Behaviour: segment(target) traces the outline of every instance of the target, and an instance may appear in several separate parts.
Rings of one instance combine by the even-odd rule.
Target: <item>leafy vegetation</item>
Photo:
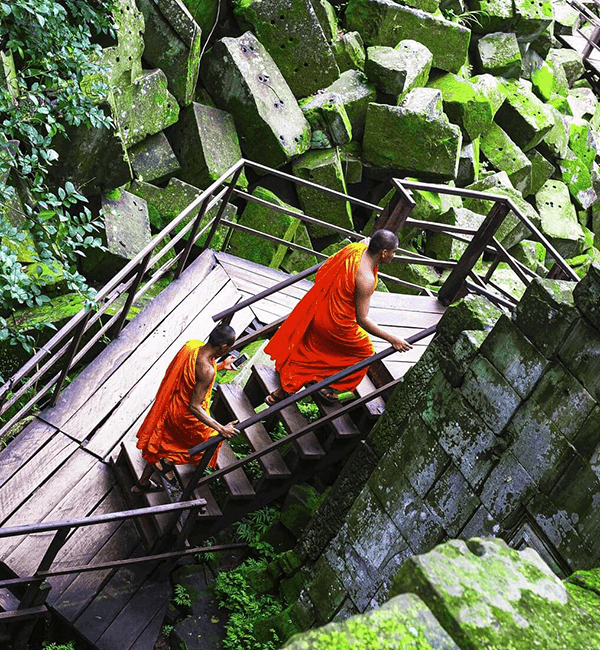
[[[185,586],[181,584],[176,584],[174,590],[174,594],[173,599],[176,604],[181,607],[191,607],[191,598]]]
[[[105,114],[101,104],[109,90],[101,61],[98,40],[102,35],[113,35],[111,8],[112,0],[0,0],[0,82],[0,112],[0,152],[0,236],[0,340],[10,339],[14,343],[19,342],[30,353],[34,344],[33,337],[20,334],[13,313],[21,307],[40,306],[48,302],[47,287],[59,275],[69,290],[82,293],[88,300],[93,294],[77,269],[77,259],[88,248],[102,245],[97,233],[100,223],[92,214],[81,191],[68,181],[62,186],[55,186],[50,179],[51,168],[58,161],[58,154],[53,147],[53,138],[66,134],[68,126],[84,125],[94,129],[111,127],[111,118]]]

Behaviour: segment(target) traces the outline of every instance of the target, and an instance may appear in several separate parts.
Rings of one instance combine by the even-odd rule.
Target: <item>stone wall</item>
[[[408,558],[427,551],[448,538],[482,536],[502,537],[514,548],[533,547],[559,576],[600,565],[600,459],[600,372],[600,266],[594,265],[584,280],[577,284],[551,280],[536,280],[525,293],[511,318],[479,298],[468,297],[448,309],[440,323],[438,336],[420,362],[405,377],[388,403],[386,411],[367,439],[354,454],[302,538],[296,552],[304,561],[302,589],[289,614],[301,629],[369,610],[387,601],[395,574]]]

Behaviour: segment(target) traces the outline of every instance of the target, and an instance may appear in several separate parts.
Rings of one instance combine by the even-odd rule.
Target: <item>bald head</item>
[[[368,250],[372,255],[376,255],[385,250],[394,250],[398,245],[398,237],[392,232],[385,229],[379,229],[371,237]]]

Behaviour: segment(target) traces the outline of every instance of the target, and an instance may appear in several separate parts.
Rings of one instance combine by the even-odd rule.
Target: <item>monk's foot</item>
[[[334,390],[330,387],[322,387],[318,392],[320,398],[326,402],[330,404],[339,404],[339,399],[337,395]]]
[[[265,399],[265,403],[269,406],[272,406],[276,404],[291,395],[285,391],[281,388],[278,388],[267,396]]]
[[[178,487],[178,482],[174,470],[174,464],[166,458],[162,458],[154,464],[154,465],[157,470],[163,477],[168,483],[174,487]]]
[[[135,494],[150,493],[163,491],[164,487],[158,484],[151,480],[143,483],[141,481],[137,481],[131,488],[131,492]]]

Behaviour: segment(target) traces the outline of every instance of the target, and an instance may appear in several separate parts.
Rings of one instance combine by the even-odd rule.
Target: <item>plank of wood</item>
[[[369,315],[376,323],[385,328],[391,326],[401,326],[422,329],[429,327],[438,323],[441,316],[439,313],[418,312],[413,312],[388,308],[370,308]]]
[[[25,464],[4,483],[0,489],[0,523],[7,526],[7,521],[18,507],[31,497],[32,493],[39,485],[43,484],[62,463],[77,451],[79,445],[64,434],[56,432],[45,445],[30,457],[29,461]],[[21,520],[21,523],[34,523],[38,519]]]
[[[84,404],[90,394],[95,393],[106,380],[111,377],[116,368],[128,358],[145,338],[162,323],[169,313],[193,291],[196,287],[202,283],[216,263],[213,252],[208,249],[192,263],[181,275],[178,279],[170,284],[140,312],[136,316],[122,331],[118,338],[113,340],[95,359],[93,363],[88,365],[69,386],[63,390],[55,407],[44,411],[45,419],[59,428],[72,414]]]
[[[213,495],[208,486],[202,486],[194,491],[193,499],[204,499],[207,503],[205,511],[202,515],[198,515],[203,519],[212,519],[220,517],[222,513]],[[176,471],[182,485],[186,486],[191,479],[195,469],[195,466],[190,464],[176,466]]]
[[[100,650],[130,649],[147,627],[148,623],[165,607],[171,596],[171,589],[168,575],[161,578],[155,572],[142,584],[104,632],[95,642],[96,647]]]
[[[345,439],[359,436],[361,432],[348,413],[332,420],[328,424],[329,428],[333,431],[336,438],[341,439]],[[341,408],[341,404],[331,404],[322,399],[317,392],[312,396],[320,411],[324,415],[328,415]]]
[[[20,603],[19,599],[15,596],[6,588],[0,588],[0,610],[5,611],[12,611],[17,609]]]
[[[243,469],[239,468],[230,472],[223,476],[224,481],[232,499],[249,499],[255,496],[255,492],[250,482]],[[228,443],[224,441],[220,448],[217,459],[217,466],[219,469],[224,468],[238,461]]]
[[[135,642],[131,647],[130,650],[148,650],[155,647],[157,639],[161,632],[168,606],[168,602],[165,602],[148,624]]]
[[[240,422],[254,415],[255,411],[241,388],[231,384],[221,384],[219,392],[219,397],[229,412],[232,419],[236,419]],[[260,457],[259,462],[268,479],[287,478],[291,473],[285,462],[278,451]],[[273,442],[263,424],[259,422],[243,430],[243,434],[249,443],[253,451],[259,451],[269,446]]]
[[[252,275],[241,275],[237,276],[233,276],[232,280],[240,291],[248,293],[253,296],[260,293],[271,286],[275,286],[275,283],[267,284],[268,280],[263,282],[264,278],[260,276]],[[279,300],[282,304],[292,306],[296,304],[306,295],[306,291],[296,287],[292,286],[284,287],[269,296],[270,300]]]
[[[325,456],[325,452],[314,433],[311,431],[295,439],[294,444],[301,458],[308,460],[317,460]],[[253,374],[266,396],[280,387],[279,377],[273,366],[265,364],[255,364],[252,369]],[[278,412],[279,418],[288,432],[293,433],[308,425],[307,419],[302,415],[296,405],[293,404]]]
[[[365,403],[365,408],[367,409],[371,416],[376,417],[382,414],[385,410],[385,401],[381,396],[377,396],[372,400]],[[373,383],[367,375],[366,375],[357,387],[355,391],[358,397],[362,397],[368,395],[376,390],[376,389]]]
[[[216,267],[199,287],[192,292],[184,302],[186,307],[171,313],[164,319],[160,326],[152,331],[137,347],[134,354],[128,356],[110,376],[110,380],[92,392],[88,392],[87,400],[67,418],[61,426],[61,430],[78,440],[84,440],[110,413],[121,400],[135,385],[137,381],[154,363],[157,350],[164,350],[165,341],[171,341],[179,336],[195,318],[198,312],[202,310],[222,288],[228,277],[220,267]],[[88,388],[82,385],[83,391]]]
[[[371,307],[376,308],[385,308],[443,314],[446,308],[437,299],[426,296],[417,296],[408,294],[375,292],[371,299]]]
[[[175,355],[187,340],[196,339],[211,332],[214,324],[207,310],[203,309],[184,325],[183,321],[178,323],[171,332],[161,332],[161,337],[151,337],[142,344],[137,354],[126,364],[119,369],[111,381],[98,392],[98,397],[93,396],[88,407],[80,410],[66,425],[73,426],[73,422],[82,422],[86,415],[92,423],[87,425],[88,431],[94,431],[93,436],[85,449],[104,459],[117,444],[140,414],[152,401],[168,366]],[[239,295],[230,281],[217,292],[219,299],[214,296],[207,304],[212,305],[233,304]],[[172,313],[172,317],[177,320],[180,313]],[[107,421],[94,430],[109,414]],[[112,401],[110,406],[105,403],[105,399]],[[217,268],[213,273],[221,270]]]
[[[384,359],[384,363],[393,362],[401,362],[414,364],[420,359],[426,348],[426,346],[414,346],[413,348],[404,352],[400,352],[398,351],[393,353]],[[376,353],[387,349],[391,346],[388,342],[379,340],[374,338],[373,343]],[[390,328],[390,332],[396,334]]]
[[[109,467],[96,461],[79,481],[75,476],[72,486],[64,497],[45,515],[41,521],[57,521],[85,517],[103,500],[113,487],[115,479]],[[34,573],[47,547],[56,532],[51,532],[27,536],[3,561],[20,575],[30,575]],[[56,556],[55,563],[65,564],[65,552],[63,547]],[[96,531],[88,528],[88,534],[95,535]],[[66,481],[71,477],[65,476]]]

